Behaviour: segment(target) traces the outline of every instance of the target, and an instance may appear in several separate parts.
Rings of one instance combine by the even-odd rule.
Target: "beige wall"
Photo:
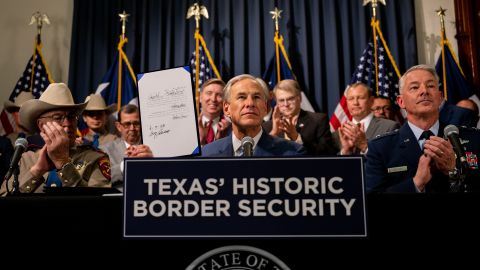
[[[441,37],[440,35],[441,31],[440,20],[436,12],[440,7],[446,9],[445,26],[447,37],[455,53],[458,58],[458,49],[457,42],[455,38],[456,31],[455,24],[454,0],[415,0],[416,24],[417,43],[419,63],[424,64],[435,65],[438,58],[441,52],[440,41]]]
[[[29,58],[32,54],[36,27],[28,25],[31,15],[37,10],[43,13],[47,13],[50,18],[51,25],[44,28],[42,36],[44,46],[43,54],[55,81],[68,82],[69,57],[73,11],[73,0],[8,0],[1,3],[0,16],[0,33],[1,37],[0,44],[0,73],[3,77],[0,81],[0,108],[3,104],[3,101],[7,99],[19,77],[23,72]],[[447,9],[446,26],[447,36],[457,54],[457,44],[455,37],[454,0],[415,0],[418,50],[419,63],[434,64],[440,52],[440,23],[435,11],[441,6]]]
[[[3,107],[3,102],[8,99],[17,81],[22,74],[27,64],[27,62],[33,53],[35,36],[37,32],[36,26],[32,25],[28,25],[32,14],[37,11],[48,14],[51,24],[44,27],[42,31],[43,55],[51,73],[53,80],[60,82],[68,82],[69,57],[73,11],[73,0],[7,0],[1,2],[0,17],[0,63],[0,73],[3,77],[0,81],[0,108]]]

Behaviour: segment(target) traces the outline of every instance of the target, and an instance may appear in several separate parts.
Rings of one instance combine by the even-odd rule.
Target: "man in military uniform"
[[[111,187],[110,172],[110,165],[108,157],[105,153],[96,150],[90,146],[75,146],[75,136],[78,117],[88,103],[75,104],[69,88],[64,83],[51,83],[39,99],[32,99],[22,104],[19,114],[21,125],[31,132],[38,132],[46,144],[35,151],[24,152],[20,161],[19,188],[20,193],[44,193],[44,186],[55,186],[74,187],[78,186],[101,187]],[[11,192],[13,187],[13,175],[8,182],[4,182],[0,190],[0,196]]]
[[[426,65],[419,65],[408,69],[399,81],[400,93],[397,98],[398,105],[407,111],[407,122],[398,130],[372,140],[368,144],[368,149],[366,165],[366,186],[367,192],[434,192],[467,191],[479,190],[480,184],[480,176],[477,156],[480,151],[480,131],[473,128],[459,127],[460,143],[468,161],[468,168],[460,168],[458,161],[451,143],[442,137],[445,124],[439,121],[439,106],[442,101],[442,97],[439,87],[439,80],[434,68]]]
[[[116,135],[110,133],[107,129],[107,124],[108,118],[112,112],[116,111],[116,104],[111,104],[110,106],[106,106],[106,104],[102,96],[98,94],[92,94],[86,98],[87,105],[82,114],[83,119],[88,127],[87,131],[82,131],[83,139],[83,143],[87,144],[91,144],[97,148],[102,145],[104,145],[116,139]]]

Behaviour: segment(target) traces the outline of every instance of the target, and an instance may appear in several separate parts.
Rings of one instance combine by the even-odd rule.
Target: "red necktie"
[[[211,119],[207,124],[207,132],[206,139],[207,143],[212,143],[210,142],[214,141],[214,133],[213,128],[212,126],[213,122]]]

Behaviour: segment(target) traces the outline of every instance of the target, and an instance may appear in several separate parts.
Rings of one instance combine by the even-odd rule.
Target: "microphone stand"
[[[13,169],[13,180],[12,189],[10,193],[9,191],[9,195],[15,195],[20,194],[19,185],[19,178],[18,180],[19,172],[19,167],[17,163]],[[8,187],[8,182],[7,185]]]
[[[466,177],[466,173],[467,169],[462,162],[458,162],[458,177],[457,175],[456,179],[450,179],[450,191],[453,192],[465,192],[464,181]]]

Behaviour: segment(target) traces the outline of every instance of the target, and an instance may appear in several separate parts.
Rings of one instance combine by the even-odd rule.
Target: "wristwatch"
[[[460,175],[459,171],[456,167],[452,169],[453,170],[448,171],[449,178],[452,179],[458,179]]]

